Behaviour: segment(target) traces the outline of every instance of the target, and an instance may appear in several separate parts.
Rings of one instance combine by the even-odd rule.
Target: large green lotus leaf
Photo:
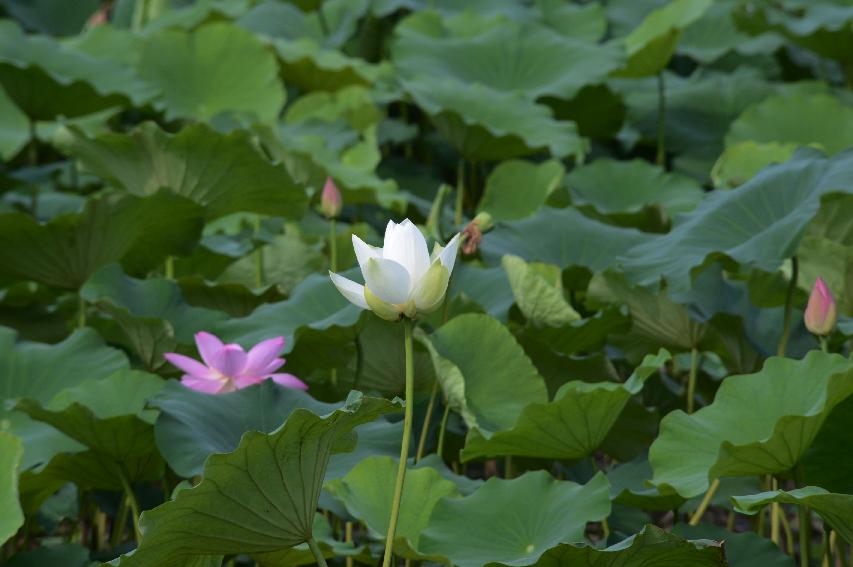
[[[238,24],[257,34],[274,38],[288,39],[292,40],[307,37],[327,47],[340,48],[355,33],[358,22],[369,8],[368,0],[331,0],[319,3],[314,0],[295,2],[281,2],[277,0],[267,0],[259,3],[237,19]]]
[[[44,483],[51,484],[60,480],[71,480],[86,488],[123,490],[122,477],[131,483],[142,480],[156,480],[162,473],[162,461],[154,441],[153,425],[157,412],[146,408],[147,401],[163,387],[163,380],[157,376],[138,371],[124,370],[102,379],[89,379],[76,386],[64,390],[45,403],[29,398],[19,401],[16,408],[36,420],[49,424],[87,448],[86,454],[63,455],[50,463],[43,472],[27,480],[30,487]]]
[[[786,0],[778,3],[765,2],[757,3],[754,10],[744,10],[738,13],[743,25],[757,32],[771,30],[782,34],[788,39],[825,57],[839,60],[843,64],[848,65],[852,62],[851,51],[853,47],[853,33],[849,24],[853,16],[853,10],[847,1],[814,2],[807,0]]]
[[[640,77],[657,74],[665,68],[673,54],[682,30],[700,18],[712,3],[712,0],[675,0],[652,12],[629,34],[622,41],[628,57],[627,64],[617,74],[623,77]]]
[[[735,191],[711,193],[693,212],[681,216],[671,232],[634,247],[623,259],[623,266],[630,280],[643,285],[655,283],[663,276],[673,292],[684,292],[689,288],[692,274],[716,259],[724,259],[769,272],[775,271],[784,260],[795,253],[805,227],[818,211],[822,196],[835,192],[841,193],[853,191],[853,151],[844,152],[832,158],[827,158],[815,150],[802,149],[786,163],[770,166]],[[773,199],[767,197],[772,191]]]
[[[661,167],[639,159],[624,161],[603,158],[574,169],[565,179],[576,206],[589,207],[596,213],[611,219],[621,226],[643,226],[641,221],[648,217],[661,217],[662,211],[667,218],[672,218],[675,214],[692,210],[701,200],[703,192],[699,184],[691,178],[675,173],[668,173]]]
[[[534,261],[557,265],[562,268],[570,266],[581,266],[596,272],[615,265],[616,258],[635,245],[651,240],[652,236],[633,229],[627,229],[605,224],[591,219],[572,208],[558,209],[545,207],[532,217],[522,220],[498,223],[493,231],[485,235],[480,249],[486,261],[497,262],[506,254],[517,255],[528,261]]]
[[[437,378],[451,407],[463,416],[469,428],[477,428],[487,433],[512,427],[525,406],[531,403],[543,403],[547,401],[545,382],[507,328],[487,314],[465,314],[454,318],[427,337],[421,336],[421,343],[428,348],[434,364]]]
[[[0,326],[0,398],[9,402],[23,398],[30,398],[46,403],[67,388],[76,386],[86,379],[100,379],[128,367],[128,361],[121,351],[106,347],[100,337],[90,329],[79,330],[63,341],[55,345],[49,345],[25,342],[16,342],[15,331]],[[0,404],[0,430],[7,430],[21,438],[25,449],[21,467],[22,471],[39,470],[59,454],[79,452],[85,449],[83,445],[47,424],[34,421],[22,412],[8,411]]]
[[[55,36],[63,36],[72,35],[80,32],[89,18],[101,5],[98,0],[84,0],[69,3],[62,0],[2,0],[1,4],[8,13],[27,28],[37,32]]]
[[[702,523],[696,526],[691,526],[685,522],[673,525],[672,534],[693,540],[713,540],[721,543],[724,547],[727,567],[751,567],[759,565],[763,567],[796,567],[795,558],[787,554],[778,545],[756,533],[751,531],[739,532],[728,531],[724,526],[707,523]]]
[[[249,0],[200,0],[176,9],[160,9],[159,13],[146,15],[153,18],[145,22],[143,30],[147,33],[155,32],[167,29],[192,30],[209,23],[222,22],[229,22],[249,11],[250,5]],[[132,26],[132,14],[128,13],[125,25]],[[114,19],[118,22],[122,22],[122,14],[117,13]],[[170,8],[176,8],[173,4]]]
[[[398,10],[403,9],[414,11],[434,10],[446,17],[462,14],[466,15],[471,12],[493,16],[502,16],[513,19],[525,19],[534,15],[525,3],[521,3],[516,0],[471,0],[461,3],[456,0],[374,0],[372,9],[375,16],[386,16]]]
[[[646,379],[653,374],[670,359],[669,353],[662,349],[657,355],[648,355],[625,383],[571,381],[561,387],[551,402],[530,404],[525,407],[511,428],[494,432],[488,439],[477,429],[470,430],[461,457],[465,461],[477,458],[510,455],[556,459],[578,459],[590,454],[601,445],[630,397],[636,394],[641,390]]]
[[[714,163],[724,149],[723,140],[731,123],[750,105],[763,99],[772,92],[772,87],[756,69],[742,67],[731,74],[700,68],[687,78],[664,70],[666,97],[665,135],[667,151],[675,155],[674,168],[703,182],[707,179]],[[656,143],[659,124],[658,118],[659,102],[657,78],[652,77],[644,79],[613,80],[609,83],[623,98],[628,109],[628,123],[641,134],[643,140],[650,145]]]
[[[731,189],[741,185],[752,178],[763,168],[774,163],[784,163],[796,150],[799,144],[768,142],[762,143],[751,141],[745,141],[736,143],[727,147],[717,160],[711,171],[711,178],[715,187]]]
[[[183,297],[192,305],[226,313],[232,317],[242,317],[247,315],[262,304],[267,303],[280,299],[279,293],[273,287],[263,290],[254,290],[240,284],[235,284],[211,282],[198,275],[181,276],[178,281]]]
[[[571,156],[580,160],[587,151],[587,142],[578,135],[575,123],[555,120],[547,107],[533,102],[518,92],[502,92],[477,83],[461,83],[450,78],[420,77],[403,81],[403,87],[419,107],[429,114],[437,129],[457,151],[469,160],[501,160],[546,151],[556,158]]]
[[[821,487],[834,492],[853,493],[853,455],[848,451],[840,451],[838,447],[844,447],[848,440],[853,423],[853,396],[838,404],[830,414],[802,461],[803,483]]]
[[[721,477],[772,474],[788,471],[798,464],[833,408],[853,392],[853,364],[840,356],[811,351],[803,360],[796,360],[774,357],[768,359],[761,371],[750,375],[732,376],[725,379],[718,390],[713,403],[690,415],[678,410],[663,417],[659,437],[651,445],[649,456],[655,474],[652,482],[662,491],[674,491],[688,498],[699,495],[707,489],[710,481]]]
[[[277,129],[264,129],[259,133],[265,144],[275,156],[284,162],[293,177],[303,184],[319,190],[324,184],[327,177],[331,176],[342,191],[344,201],[348,203],[377,203],[384,207],[400,209],[403,199],[394,180],[380,178],[375,171],[382,157],[376,138],[376,126],[367,127],[361,131],[357,131],[345,120],[347,113],[343,112],[341,116],[323,120],[310,116],[304,122],[290,123],[281,123]]]
[[[678,53],[686,55],[704,64],[713,63],[728,54],[735,53],[746,57],[772,54],[785,43],[785,39],[780,35],[772,32],[750,35],[739,28],[732,13],[740,6],[737,0],[715,0],[701,18],[690,25],[683,32],[677,48]]]
[[[539,567],[558,567],[570,565],[574,567],[627,567],[631,566],[660,567],[688,566],[693,567],[728,567],[724,543],[704,539],[700,540],[687,540],[666,531],[652,524],[648,524],[638,533],[614,545],[601,549],[585,545],[559,545],[546,552],[535,565]]]
[[[578,320],[580,316],[565,298],[562,288],[561,270],[556,266],[545,264],[529,264],[518,256],[508,255],[503,257],[501,263],[507,275],[518,308],[529,322],[537,326],[560,327]]]
[[[48,565],[61,565],[65,567],[87,567],[91,566],[89,549],[77,544],[62,544],[54,546],[45,546],[29,551],[18,553],[5,563],[3,567],[42,567]]]
[[[344,477],[327,483],[327,489],[346,506],[348,512],[354,517],[364,522],[375,539],[384,539],[387,534],[395,480],[398,466],[398,459],[387,457],[370,457],[359,462]],[[427,528],[430,515],[441,498],[457,496],[458,492],[454,483],[445,479],[434,468],[422,467],[407,470],[400,507],[401,512],[397,524],[394,545],[396,554],[404,557],[419,558],[417,551],[421,532]]]
[[[357,377],[357,387],[369,391],[376,391],[388,394],[402,394],[405,386],[405,361],[403,325],[383,320],[374,316],[367,316],[358,328],[358,340],[360,347],[361,368]],[[415,386],[415,391],[431,389],[435,376],[432,360],[428,353],[416,346],[413,355]]]
[[[477,567],[494,562],[515,566],[529,565],[536,562],[546,551],[561,543],[582,542],[587,522],[603,520],[610,514],[609,487],[605,476],[599,473],[585,485],[553,479],[546,471],[527,472],[513,481],[492,477],[473,494],[463,498],[445,498],[436,505],[427,528],[421,535],[419,551],[427,554],[444,556],[460,567]]]
[[[293,349],[294,341],[299,339],[300,331],[311,330],[323,331],[333,328],[348,328],[354,326],[360,317],[361,310],[346,300],[334,286],[326,274],[313,274],[298,285],[288,299],[280,302],[261,305],[250,316],[229,320],[216,326],[215,331],[225,340],[248,345],[255,344],[272,336],[284,335],[286,339],[286,349]],[[345,271],[344,276],[354,275]]]
[[[502,267],[482,268],[467,263],[463,263],[455,267],[448,293],[450,298],[458,297],[466,301],[473,302],[488,314],[502,321],[506,321],[508,312],[515,300],[505,271]]]
[[[26,115],[20,110],[15,105],[2,88],[0,88],[0,158],[8,160],[15,156],[29,141],[29,124]]]
[[[297,85],[306,90],[336,90],[353,85],[364,85],[368,86],[381,81],[390,79],[393,75],[390,65],[386,63],[375,65],[358,58],[348,56],[338,50],[325,48],[310,38],[301,38],[296,40],[273,40],[272,45],[282,64],[281,74],[286,82]]]
[[[678,351],[687,351],[699,347],[708,332],[708,325],[697,321],[691,316],[688,306],[676,303],[664,291],[654,292],[644,287],[632,287],[621,274],[611,271],[595,274],[590,281],[587,292],[587,304],[593,308],[608,304],[621,303],[627,306],[631,316],[631,326],[625,337],[612,337],[613,342],[623,348],[630,358],[638,359],[650,350],[657,348],[666,348]]]
[[[284,168],[270,163],[256,148],[247,132],[239,130],[221,135],[205,124],[189,125],[173,136],[161,130],[153,123],[146,123],[128,134],[109,133],[91,139],[74,130],[66,147],[67,151],[79,159],[81,164],[100,177],[136,195],[149,195],[164,187],[204,206],[207,218],[214,218],[233,212],[248,211],[300,219],[308,203],[303,189],[298,187]]]
[[[625,333],[631,324],[628,309],[620,305],[614,305],[603,308],[593,315],[584,319],[572,320],[565,324],[555,327],[537,327],[527,326],[518,338],[524,342],[525,349],[530,351],[531,344],[526,339],[538,342],[542,347],[565,356],[581,353],[595,351],[601,348],[611,335]],[[536,356],[532,356],[536,364],[540,363]]]
[[[272,54],[252,33],[230,23],[211,23],[192,31],[168,30],[152,33],[143,44],[138,68],[141,76],[159,89],[158,105],[165,109],[167,118],[190,118],[207,121],[221,114],[247,116],[254,120],[269,123],[274,122],[285,102],[284,86],[279,79],[277,62]]]
[[[380,123],[384,119],[384,114],[378,107],[374,99],[375,95],[369,90],[362,86],[355,85],[341,89],[335,92],[319,91],[305,94],[289,105],[284,117],[284,121],[289,124],[296,124],[314,119],[326,122],[331,122],[342,118],[355,130],[362,132],[372,126]]]
[[[4,431],[0,431],[0,507],[3,511],[0,521],[0,544],[4,543],[17,532],[24,521],[24,516],[18,500],[18,469],[21,463],[24,450],[22,441],[17,437]]]
[[[355,427],[374,420],[384,413],[400,410],[400,403],[353,394],[345,406],[322,418],[304,409],[295,410],[281,427],[273,433],[247,432],[233,453],[212,455],[206,462],[202,482],[192,489],[180,492],[176,499],[143,514],[141,521],[143,540],[133,555],[124,556],[122,564],[131,567],[135,565],[184,566],[188,559],[198,556],[221,554],[249,554],[264,564],[264,556],[296,546],[311,538],[314,516],[328,462],[332,454],[352,450],[356,444]]]
[[[488,212],[497,221],[515,220],[527,217],[533,214],[543,206],[549,195],[561,185],[565,172],[561,163],[555,160],[550,160],[540,164],[519,160],[509,160],[499,164],[486,179],[483,195],[476,210]]]
[[[155,369],[163,364],[163,354],[174,350],[178,343],[192,344],[194,332],[207,329],[228,317],[224,312],[188,305],[176,281],[158,278],[138,279],[127,276],[116,263],[104,267],[90,278],[80,290],[80,295],[88,302],[94,304],[112,318],[121,330],[122,343],[130,346],[148,368]]]
[[[30,216],[20,213],[0,214],[0,274],[17,278],[32,280],[63,289],[77,289],[104,265],[118,261],[134,271],[145,272],[159,265],[169,255],[186,254],[197,241],[203,223],[202,208],[185,198],[166,191],[160,191],[144,198],[131,195],[111,194],[88,200],[84,212],[59,215],[46,224],[40,224]]]
[[[622,51],[615,45],[602,45],[562,35],[537,23],[514,24],[509,21],[494,27],[489,20],[479,23],[469,19],[470,26],[456,34],[453,29],[438,31],[432,28],[429,33],[417,33],[413,30],[425,24],[409,24],[409,20],[438,18],[436,13],[424,12],[415,14],[398,24],[398,37],[392,48],[392,58],[400,74],[407,79],[421,76],[446,78],[463,85],[476,83],[499,92],[518,92],[533,100],[545,95],[570,100],[583,86],[602,83],[609,73],[623,63]],[[482,29],[475,36],[471,26]],[[440,20],[429,27],[442,27]],[[553,57],[552,53],[562,53],[563,57]]]
[[[40,36],[27,36],[13,21],[3,20],[0,24],[0,83],[8,95],[29,118],[36,121],[53,120],[60,116],[71,118],[130,103],[142,104],[152,96],[153,90],[141,81],[132,68],[107,59],[93,57],[75,49],[61,45],[51,38]]]
[[[665,511],[677,509],[687,500],[676,494],[663,494],[655,487],[649,486],[648,481],[653,477],[653,472],[646,456],[641,456],[629,462],[622,463],[613,467],[608,471],[607,476],[611,489],[611,498],[614,503],[619,505],[653,511]]]
[[[807,506],[816,512],[847,542],[853,542],[853,495],[831,493],[820,487],[811,486],[801,488],[789,491],[780,490],[745,496],[732,497],[736,510],[740,512],[753,515],[759,512],[767,505],[773,502]]]
[[[205,461],[211,453],[230,453],[237,447],[243,434],[248,431],[269,433],[277,429],[296,408],[304,408],[323,416],[337,408],[338,404],[327,404],[316,400],[303,391],[285,388],[268,380],[263,383],[226,394],[212,395],[192,390],[175,381],[169,381],[160,393],[150,400],[150,405],[160,411],[155,427],[155,435],[158,447],[171,468],[178,474],[186,478],[201,474]]]
[[[600,3],[594,2],[583,5],[564,3],[557,0],[542,0],[537,3],[542,24],[547,26],[564,36],[595,43],[601,40],[607,32],[607,23],[606,10]]]
[[[829,94],[817,93],[770,97],[746,110],[731,125],[725,141],[727,147],[743,142],[794,144],[802,146],[813,145],[833,155],[853,145],[853,106],[844,103],[836,97]]]

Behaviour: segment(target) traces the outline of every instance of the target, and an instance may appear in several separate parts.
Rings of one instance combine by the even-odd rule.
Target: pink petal
[[[165,353],[164,356],[171,364],[190,375],[200,379],[214,379],[216,372],[192,358],[176,353]]]
[[[200,332],[195,335],[196,344],[203,361],[209,366],[213,366],[213,361],[218,352],[222,350],[224,346],[221,340],[213,334],[205,332]]]
[[[273,373],[285,364],[286,359],[282,358],[276,358],[271,362],[263,369],[257,373],[257,376],[266,377]],[[243,372],[247,375],[248,373]]]
[[[201,392],[211,394],[215,394],[220,393],[225,385],[222,381],[207,379],[202,379],[189,375],[184,375],[181,380],[181,384],[188,388]]]
[[[286,387],[304,390],[308,391],[308,385],[293,375],[285,373],[278,373],[270,375],[270,378],[279,384]]]
[[[241,374],[245,368],[248,357],[247,353],[238,345],[233,344],[224,345],[221,350],[217,352],[214,358],[211,362],[211,366],[223,375],[227,377],[233,378]]]
[[[263,382],[265,378],[263,376],[245,375],[241,375],[243,376],[236,377],[233,381],[236,389],[238,390]]]
[[[277,369],[277,367],[267,371],[266,370],[281,352],[286,341],[282,335],[274,338],[262,341],[253,347],[249,352],[246,364],[243,370],[243,374],[261,376],[268,374]]]

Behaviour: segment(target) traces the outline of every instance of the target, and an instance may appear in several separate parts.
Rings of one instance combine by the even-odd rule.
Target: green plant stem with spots
[[[420,433],[418,446],[416,451],[415,462],[416,464],[421,459],[424,453],[426,441],[428,435],[430,422],[432,418],[434,407],[438,392],[438,382],[437,379],[434,383],[433,387],[424,418],[423,425]]]
[[[413,341],[412,337],[413,329],[413,321],[407,318],[403,321],[405,332],[404,344],[405,352],[405,405],[403,435],[400,456],[395,484],[390,517],[382,567],[390,567],[393,554],[393,547],[405,478],[410,441],[413,416],[414,394]]]
[[[126,499],[131,512],[135,538],[138,544],[143,539],[139,525],[139,519],[140,513],[138,504],[136,497],[130,484],[123,472],[119,470],[119,479],[123,487]]]
[[[327,567],[327,563],[325,559],[321,550],[316,542],[313,538],[309,538],[307,541],[309,548],[314,556],[318,565],[321,567]]]
[[[698,349],[694,346],[691,350],[691,363],[689,371],[686,398],[686,405],[687,413],[690,414],[694,412],[695,398],[695,393],[698,370],[700,356],[699,358]]]

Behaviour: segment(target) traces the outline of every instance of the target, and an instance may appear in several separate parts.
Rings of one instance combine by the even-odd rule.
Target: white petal
[[[446,246],[441,251],[438,256],[441,262],[447,269],[449,273],[452,273],[455,263],[457,255],[457,252],[460,240],[460,234],[456,234]]]
[[[409,274],[412,282],[417,282],[430,267],[430,259],[425,238],[415,224],[406,219],[392,230],[385,242],[385,246],[383,250],[383,257],[395,261],[405,267]]]
[[[389,220],[386,226],[386,229],[384,234],[383,243],[383,248],[387,242],[391,239],[398,226],[393,220]]]
[[[363,309],[369,309],[364,297],[364,286],[341,276],[333,272],[329,272],[331,280],[343,296],[352,303]]]
[[[352,243],[362,274],[364,274],[368,260],[371,258],[383,258],[382,249],[366,244],[357,236],[353,233],[352,238]]]
[[[412,281],[406,268],[402,265],[392,260],[383,258],[373,258],[368,261],[364,272],[365,284],[374,295],[387,303],[396,304],[405,302],[409,297],[412,286]]]

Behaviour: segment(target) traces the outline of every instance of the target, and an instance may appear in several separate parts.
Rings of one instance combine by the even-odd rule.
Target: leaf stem
[[[310,549],[316,560],[317,564],[321,567],[328,567],[324,556],[321,550],[316,542],[313,538],[308,538],[307,543]]]
[[[464,159],[460,159],[457,166],[457,182],[455,202],[455,214],[454,221],[456,226],[461,226],[463,219],[464,193],[465,188],[464,181],[464,176],[465,164]]]
[[[829,352],[828,345],[828,338],[825,336],[819,336],[820,347],[822,352],[824,353],[828,353]]]
[[[264,284],[264,272],[263,245],[259,245],[254,252],[255,266],[255,287],[260,289]],[[254,229],[256,240],[260,241],[261,224],[261,220],[260,216],[256,216]]]
[[[139,517],[140,515],[138,503],[132,488],[123,471],[119,467],[118,472],[118,477],[124,489],[126,498],[131,512],[135,538],[137,543],[141,543],[142,537],[139,525]]]
[[[450,411],[450,407],[449,403],[445,402],[445,406],[440,426],[436,452],[440,458],[443,458],[443,453],[446,429]]]
[[[128,510],[126,498],[122,498],[119,503],[119,506],[117,514],[114,519],[112,524],[110,538],[110,544],[111,548],[116,548],[121,542],[121,538],[125,529]]]
[[[710,485],[704,497],[699,506],[693,515],[689,520],[688,525],[695,526],[699,524],[702,517],[709,506],[714,495],[719,487],[720,483],[719,479],[714,479]]]
[[[777,352],[777,356],[784,357],[786,351],[791,329],[791,321],[793,302],[793,296],[797,285],[798,273],[798,259],[796,255],[791,257],[792,273],[787,292],[785,307],[783,327],[783,331],[778,344]]]
[[[412,340],[413,322],[409,319],[404,319],[405,337],[404,341],[405,353],[405,406],[403,435],[399,462],[393,497],[390,517],[382,567],[390,567],[397,524],[400,508],[408,457],[411,433],[414,399],[413,338]]]
[[[777,546],[780,544],[780,504],[777,502],[772,502],[770,512],[771,534],[771,541]],[[774,492],[778,490],[778,482],[776,478],[771,475],[769,480],[770,490]]]
[[[420,433],[418,445],[415,458],[415,464],[417,464],[423,455],[426,441],[430,427],[429,427],[438,391],[438,380],[435,380],[424,418],[423,425]]]
[[[174,279],[174,257],[170,255],[166,257],[164,265],[164,274],[167,279]]]
[[[801,502],[799,505],[798,516],[798,520],[800,563],[800,567],[809,567],[810,563],[811,525],[811,514],[809,508]],[[804,486],[804,473],[802,464],[798,464],[794,471],[796,486],[800,488]]]
[[[350,520],[345,523],[345,543],[353,543],[353,524]],[[353,558],[349,554],[346,558],[346,567],[353,567],[354,563]]]
[[[337,271],[337,260],[336,237],[337,233],[336,226],[336,218],[331,218],[329,222],[329,253],[330,271]]]
[[[665,166],[666,156],[665,142],[666,134],[666,108],[665,85],[663,70],[657,74],[658,98],[658,127],[657,144],[656,163],[661,166]]]
[[[694,403],[696,384],[699,362],[699,356],[698,349],[694,346],[691,350],[691,363],[689,371],[686,398],[686,403],[687,413],[690,414],[694,412]]]
[[[82,295],[78,291],[78,303],[77,324],[78,328],[85,328],[87,320],[86,307],[86,301]]]

